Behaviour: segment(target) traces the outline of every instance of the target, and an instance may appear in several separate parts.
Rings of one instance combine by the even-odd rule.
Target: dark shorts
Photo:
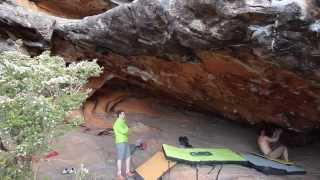
[[[116,144],[117,152],[117,159],[120,160],[124,160],[128,158],[129,156],[130,158],[130,148],[128,143],[118,143],[120,144]]]

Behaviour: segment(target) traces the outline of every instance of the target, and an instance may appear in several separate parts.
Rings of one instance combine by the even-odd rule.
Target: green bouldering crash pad
[[[180,148],[172,146],[165,144],[163,144],[163,149],[165,156],[167,159],[179,162],[190,164],[209,164],[207,165],[216,164],[238,164],[245,165],[248,163],[247,162],[243,157],[229,149],[225,148],[190,148],[184,149],[186,148]]]

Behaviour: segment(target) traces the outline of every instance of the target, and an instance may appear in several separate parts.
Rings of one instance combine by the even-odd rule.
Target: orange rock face
[[[29,0],[17,0],[18,4],[19,4],[29,9],[36,11],[44,12],[52,15],[61,17],[75,19],[79,19],[88,16],[99,14],[104,12],[111,8],[111,4],[109,1],[101,0],[33,0],[35,1]]]
[[[319,91],[312,83],[287,70],[281,69],[271,63],[265,61],[261,61],[244,50],[236,57],[229,52],[211,52],[205,51],[196,53],[201,59],[201,63],[197,64],[188,64],[166,61],[160,58],[149,56],[125,57],[113,54],[99,58],[105,68],[105,74],[111,73],[115,74],[124,79],[140,86],[154,91],[163,92],[191,107],[196,107],[206,111],[217,112],[232,120],[241,121],[245,121],[251,124],[266,122],[273,123],[291,129],[298,130],[313,129],[315,124],[319,124],[319,117],[320,117],[318,97]]]

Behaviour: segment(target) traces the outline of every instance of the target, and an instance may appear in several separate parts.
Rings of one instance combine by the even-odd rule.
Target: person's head
[[[122,111],[118,111],[117,113],[117,117],[120,118],[124,119],[125,117],[125,113]]]
[[[272,135],[272,130],[267,128],[264,128],[260,130],[260,136],[266,136],[271,137]]]
[[[260,136],[265,136],[272,137],[274,129],[275,129],[274,126],[268,123],[263,122],[259,124],[258,125],[258,130],[259,130],[258,132]]]

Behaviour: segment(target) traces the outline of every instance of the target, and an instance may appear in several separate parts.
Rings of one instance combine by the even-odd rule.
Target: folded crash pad
[[[284,164],[290,165],[294,165],[294,163],[292,162],[279,159],[276,159],[269,157],[259,154],[255,153],[251,153],[251,154],[265,158],[269,159],[270,160],[278,162]]]
[[[186,149],[184,148],[180,148],[164,144],[163,146],[163,150],[165,155],[167,159],[185,163],[190,164],[239,164],[246,165],[247,162],[243,157],[229,149],[223,148],[190,148]]]
[[[268,158],[264,156],[255,154],[249,154],[243,154],[243,157],[249,162],[250,166],[266,174],[281,175],[293,175],[304,174],[307,172],[301,167],[297,166],[292,163],[284,163],[280,161],[276,161]]]
[[[159,152],[158,152],[154,155],[148,160],[143,164],[136,169],[136,171],[137,175],[141,178],[138,179],[149,180],[156,180],[160,178],[163,174],[176,165],[176,162],[170,161],[166,159],[162,151],[161,151]]]

